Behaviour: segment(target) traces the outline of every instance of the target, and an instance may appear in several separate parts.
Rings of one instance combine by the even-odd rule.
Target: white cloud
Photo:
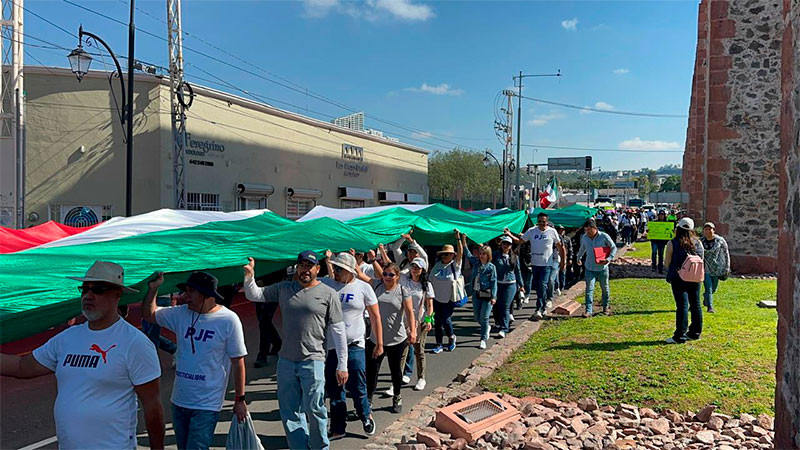
[[[625,68],[618,68],[613,71],[614,74],[623,75],[621,74],[626,74],[630,72],[629,69]]]
[[[586,114],[593,113],[592,109],[603,110],[609,111],[614,110],[613,105],[607,103],[602,101],[598,101],[592,106],[586,106],[579,112],[582,114]]]
[[[574,18],[567,20],[563,20],[561,23],[562,28],[567,29],[565,30],[575,31],[577,30],[578,18]]]
[[[378,9],[387,11],[395,17],[406,20],[415,21],[425,21],[435,16],[432,10],[428,5],[411,3],[411,0],[377,0],[373,2],[368,2],[368,4],[372,3]]]
[[[415,3],[411,0],[370,0],[358,1],[336,0],[302,0],[307,17],[318,18],[323,17],[333,10],[357,19],[363,19],[374,21],[387,16],[397,19],[409,21],[427,21],[435,16],[431,7],[424,4]]]
[[[546,114],[535,115],[534,118],[526,122],[528,125],[537,126],[543,126],[553,120],[557,120],[565,118],[564,114],[556,113],[552,113]]]
[[[445,83],[440,84],[435,86],[433,85],[428,85],[427,83],[423,83],[419,88],[413,87],[403,89],[408,92],[423,93],[429,93],[435,95],[446,95],[457,96],[463,93],[463,89],[456,89],[452,88],[449,84]]]
[[[678,142],[670,141],[648,140],[643,140],[638,136],[633,139],[622,141],[618,146],[619,149],[624,150],[680,150],[681,146]]]

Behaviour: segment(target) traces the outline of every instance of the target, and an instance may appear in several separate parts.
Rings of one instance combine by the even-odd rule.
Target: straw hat
[[[446,253],[454,254],[456,253],[453,245],[449,244],[447,244],[442,247],[442,250],[438,251],[437,254],[448,254]]]

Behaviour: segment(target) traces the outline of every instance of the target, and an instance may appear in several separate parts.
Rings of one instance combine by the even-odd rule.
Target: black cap
[[[307,261],[311,262],[316,265],[319,264],[317,255],[314,251],[310,250],[308,250],[300,253],[297,258],[297,262],[299,263],[303,261]]]
[[[598,228],[597,227],[596,221],[593,218],[589,218],[584,225],[584,227]]]
[[[218,300],[223,300],[223,297],[217,292],[218,284],[217,278],[210,274],[205,272],[193,272],[185,283],[181,283],[176,286],[180,289],[185,290],[187,286],[193,288],[207,297],[213,297]]]

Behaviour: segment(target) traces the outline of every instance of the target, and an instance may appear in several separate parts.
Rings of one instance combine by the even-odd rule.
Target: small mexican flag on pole
[[[540,205],[543,209],[547,209],[550,205],[554,205],[558,201],[560,188],[556,177],[554,177],[551,181],[546,187],[539,195],[540,199],[539,200]]]

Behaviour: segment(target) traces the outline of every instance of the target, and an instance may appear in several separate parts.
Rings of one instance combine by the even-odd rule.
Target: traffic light
[[[592,169],[592,156],[586,156],[585,159],[585,170],[587,171],[591,171]]]

